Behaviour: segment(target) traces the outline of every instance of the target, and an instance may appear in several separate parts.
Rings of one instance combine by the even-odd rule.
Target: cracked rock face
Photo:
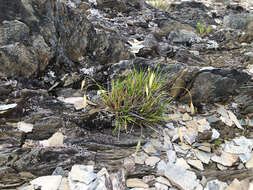
[[[38,73],[44,70],[53,58],[62,63],[69,63],[78,62],[84,60],[85,56],[90,56],[93,60],[97,60],[103,64],[110,62],[116,62],[122,59],[128,59],[130,54],[120,40],[112,36],[108,36],[104,33],[97,34],[93,26],[89,21],[86,16],[79,11],[74,10],[74,8],[63,2],[29,0],[31,1],[12,1],[0,0],[0,66],[1,64],[0,73],[3,76],[17,76],[28,77]]]

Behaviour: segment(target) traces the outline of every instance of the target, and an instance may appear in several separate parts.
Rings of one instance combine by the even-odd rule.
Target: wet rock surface
[[[252,174],[253,120],[253,78],[253,47],[253,19],[251,5],[244,2],[238,5],[231,1],[221,3],[208,1],[202,2],[170,2],[168,12],[152,7],[142,0],[84,1],[65,0],[61,1],[39,0],[17,1],[0,0],[0,189],[77,189],[176,189],[237,189],[252,186],[251,178]],[[98,88],[94,81],[106,87],[111,79],[123,77],[134,68],[159,70],[169,81],[165,90],[175,99],[168,109],[168,120],[156,128],[157,132],[146,128],[142,132],[142,146],[136,153],[136,147],[141,134],[141,128],[133,128],[130,133],[111,134],[115,125],[113,116],[107,112],[99,97]],[[197,26],[198,22],[211,31],[202,34]],[[196,110],[193,116],[189,103],[191,97]],[[81,82],[85,79],[87,87],[80,91]],[[83,94],[88,100],[83,105]]]

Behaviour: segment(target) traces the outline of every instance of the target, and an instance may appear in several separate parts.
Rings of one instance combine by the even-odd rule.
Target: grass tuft
[[[124,79],[120,79],[112,80],[111,84],[111,88],[110,92],[102,91],[102,99],[107,107],[107,109],[115,115],[115,127],[113,133],[117,130],[120,132],[122,126],[127,132],[129,126],[151,127],[153,130],[153,126],[167,119],[165,114],[166,114],[168,104],[173,100],[168,96],[168,93],[164,91],[166,83],[166,78],[161,75],[158,71],[154,72],[149,69],[146,71],[137,71],[135,68],[132,72],[127,75]]]
[[[207,28],[199,22],[198,22],[196,26],[200,35],[203,36],[203,35],[207,35],[211,32],[211,28],[209,25]]]

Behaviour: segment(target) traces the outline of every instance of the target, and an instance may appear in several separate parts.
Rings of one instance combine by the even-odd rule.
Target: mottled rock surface
[[[68,63],[80,62],[87,56],[96,60],[104,64],[121,60],[122,59],[128,59],[130,55],[123,43],[118,39],[113,36],[109,36],[104,33],[96,33],[94,27],[84,14],[75,10],[66,3],[53,1],[12,1],[11,3],[5,0],[1,0],[0,4],[0,53],[1,75],[6,76],[18,76],[29,77],[32,75],[37,74],[41,71],[45,70],[46,66],[54,59],[63,64]]]
[[[63,0],[59,1],[45,0],[0,0],[0,188],[16,189],[23,185],[22,190],[35,188],[29,182],[34,178],[46,175],[57,175],[61,182],[56,180],[60,190],[65,189],[77,190],[74,187],[105,190],[124,190],[127,184],[133,190],[148,188],[153,189],[201,189],[226,188],[232,180],[237,184],[249,186],[251,182],[247,178],[252,176],[252,140],[253,136],[252,125],[253,99],[252,24],[252,10],[244,4],[248,0],[241,0],[239,5],[231,1],[222,1],[207,0],[203,3],[195,1],[166,1],[168,10],[152,7],[142,0]],[[154,127],[155,131],[149,128],[122,126],[119,131],[111,133],[116,125],[114,112],[109,111],[101,100],[101,88],[110,91],[112,79],[123,78],[134,70],[159,70],[161,76],[168,80],[163,92],[174,98],[166,113],[166,121]],[[37,186],[48,187],[45,178],[38,178]],[[137,153],[135,148],[141,137],[141,147]],[[74,164],[80,165],[73,169]],[[83,180],[83,175],[88,181]]]

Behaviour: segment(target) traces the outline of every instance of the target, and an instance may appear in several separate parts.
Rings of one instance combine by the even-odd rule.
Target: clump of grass
[[[144,70],[138,71],[135,68],[131,71],[125,73],[123,78],[121,77],[117,79],[111,81],[110,90],[107,91],[101,86],[92,78],[91,78],[97,85],[100,89],[101,98],[106,106],[104,110],[113,113],[115,117],[115,125],[113,133],[118,129],[118,139],[122,126],[128,133],[128,127],[131,126],[131,128],[135,126],[141,127],[141,136],[137,144],[136,149],[136,153],[141,146],[142,132],[143,127],[149,127],[157,132],[154,127],[158,124],[168,119],[167,113],[167,109],[172,100],[172,96],[167,95],[169,94],[166,90],[168,87],[168,83],[167,78],[163,76],[163,74],[159,72],[159,69],[152,71],[149,69],[145,71]],[[191,114],[194,115],[195,111],[192,101],[192,97],[190,91],[184,87],[177,86],[170,89],[181,89],[185,90],[189,94],[190,100],[190,104]],[[84,79],[81,85],[82,90],[85,84],[85,80]],[[84,94],[84,101],[86,104],[86,97]]]
[[[196,26],[200,35],[202,36],[203,35],[207,35],[211,32],[211,28],[209,25],[207,28],[199,22],[198,22]]]
[[[162,9],[167,12],[171,11],[170,10],[170,7],[167,1],[165,0],[150,0],[146,2],[148,3],[148,4],[154,7]]]
[[[173,100],[168,96],[168,93],[164,91],[166,83],[166,78],[161,75],[158,71],[152,71],[148,69],[147,71],[138,71],[134,68],[133,71],[127,75],[124,79],[120,79],[112,80],[111,84],[111,88],[110,92],[102,91],[102,99],[106,106],[108,110],[114,114],[116,123],[113,132],[117,130],[120,132],[122,126],[127,131],[129,126],[150,127],[154,130],[153,126],[165,120],[167,116],[165,116],[168,104]]]

